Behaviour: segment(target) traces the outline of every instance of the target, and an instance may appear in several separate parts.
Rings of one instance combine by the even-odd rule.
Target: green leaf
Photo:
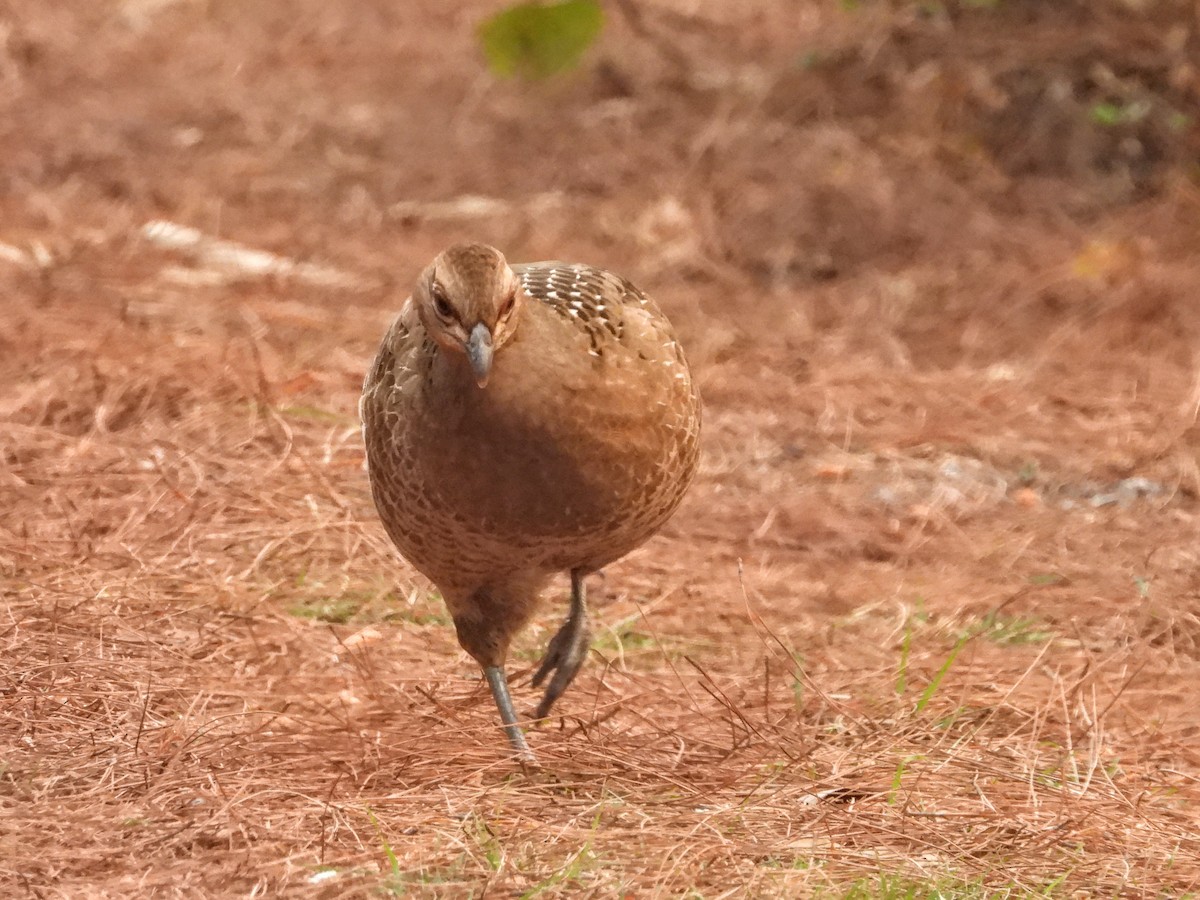
[[[1188,129],[1193,121],[1191,116],[1174,110],[1169,116],[1167,122],[1169,128],[1173,131],[1179,132]]]
[[[484,53],[493,72],[504,77],[519,75],[526,78],[541,79],[577,66],[584,52],[594,43],[604,24],[603,12],[597,0],[565,0],[554,3],[527,2],[510,7],[489,19],[480,26],[479,35]]]
[[[1110,127],[1142,121],[1152,110],[1151,104],[1143,100],[1135,100],[1125,104],[1119,104],[1107,102],[1096,103],[1091,107],[1090,116],[1093,122],[1101,126]]]
[[[1092,120],[1099,125],[1110,127],[1118,125],[1124,120],[1124,111],[1122,107],[1112,103],[1103,102],[1093,105],[1090,112]]]

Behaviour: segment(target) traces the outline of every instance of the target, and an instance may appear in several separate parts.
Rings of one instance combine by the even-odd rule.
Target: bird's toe
[[[554,672],[534,715],[538,719],[545,718],[553,705],[575,678],[585,659],[590,642],[590,635],[587,628],[571,628],[564,626],[551,641],[545,657],[531,681],[534,687],[539,687],[549,674]]]

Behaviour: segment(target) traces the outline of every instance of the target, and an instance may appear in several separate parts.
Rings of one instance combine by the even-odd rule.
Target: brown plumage
[[[509,266],[500,252],[482,244],[460,244],[447,249],[426,268],[387,334],[365,383],[361,409],[373,497],[385,528],[405,559],[437,585],[453,618],[461,645],[484,669],[512,744],[525,759],[531,756],[513,710],[503,669],[511,639],[533,616],[543,584],[558,570],[571,573],[571,608],[533,682],[554,674],[535,715],[542,719],[576,674],[589,646],[583,576],[629,553],[653,534],[678,506],[697,466],[700,404],[685,358],[667,319],[650,299],[623,278],[585,265],[545,262]]]

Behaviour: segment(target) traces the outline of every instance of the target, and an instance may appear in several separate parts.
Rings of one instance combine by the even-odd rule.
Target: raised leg
[[[508,687],[505,671],[502,666],[488,666],[483,670],[501,717],[508,740],[521,761],[525,763],[536,763],[536,759],[529,747],[519,725]]]
[[[585,660],[590,643],[590,633],[588,628],[584,576],[578,569],[571,572],[571,599],[568,617],[550,642],[546,655],[532,680],[532,685],[537,688],[550,672],[554,674],[535,713],[537,719],[545,718],[553,705],[573,680]]]

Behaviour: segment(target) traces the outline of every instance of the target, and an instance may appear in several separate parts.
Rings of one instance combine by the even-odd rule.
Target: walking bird
[[[668,320],[653,301],[624,278],[592,266],[551,261],[509,265],[499,250],[479,243],[463,243],[447,248],[423,271],[384,339],[366,380],[360,406],[373,499],[385,529],[403,556],[438,587],[453,619],[460,644],[483,668],[511,745],[523,760],[533,759],[515,713],[504,668],[511,640],[536,612],[540,591],[557,571],[570,573],[570,609],[533,678],[535,688],[550,677],[535,716],[543,719],[579,671],[590,645],[584,577],[630,552],[658,530],[678,506],[697,468],[701,404],[685,358]]]

